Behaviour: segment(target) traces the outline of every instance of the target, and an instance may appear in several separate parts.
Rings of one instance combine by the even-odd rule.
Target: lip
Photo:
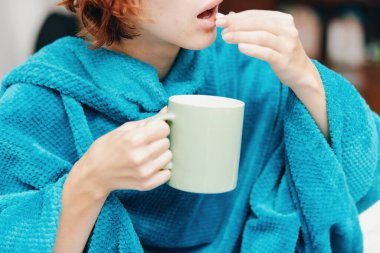
[[[213,0],[203,7],[201,11],[197,14],[197,18],[198,22],[203,28],[208,29],[215,28],[216,26],[215,21],[216,23],[216,16],[218,12],[218,9],[219,5],[224,1],[222,0]],[[198,16],[202,13],[210,9],[213,11],[212,15],[207,19],[199,19]]]
[[[198,12],[197,16],[206,11],[210,9],[212,9],[220,5],[223,1],[224,0],[213,0],[209,2],[204,6],[203,7],[199,13]]]

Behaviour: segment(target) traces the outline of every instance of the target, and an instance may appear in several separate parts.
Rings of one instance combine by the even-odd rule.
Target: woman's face
[[[216,35],[215,19],[218,9],[218,5],[224,0],[142,0],[143,4],[143,15],[153,20],[153,23],[141,22],[136,24],[138,31],[144,38],[157,43],[169,43],[184,48],[192,50],[198,50],[203,49],[211,45],[215,41]]]

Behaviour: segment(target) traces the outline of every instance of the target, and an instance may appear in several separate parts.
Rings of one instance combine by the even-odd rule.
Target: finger
[[[294,24],[294,20],[293,16],[287,13],[279,12],[279,11],[257,10],[245,10],[247,11],[238,12],[240,13],[231,12],[227,15],[225,15],[225,18],[229,20],[243,20],[254,17],[258,19],[267,19],[273,22],[280,22],[285,25],[290,25]]]
[[[171,171],[169,170],[161,170],[155,174],[150,178],[144,181],[139,184],[138,189],[142,191],[148,191],[158,187],[165,183],[170,179],[171,175]]]
[[[157,115],[153,115],[153,116],[146,118],[142,120],[137,121],[138,126],[142,126],[146,125],[147,122],[152,118],[156,116]],[[168,112],[169,110],[168,106],[166,106],[162,108],[157,114],[163,114]]]
[[[292,26],[294,24],[291,18],[284,18],[284,16],[267,11],[260,11],[252,10],[254,11],[249,11],[233,14],[228,15],[217,20],[216,23],[218,26],[221,25],[221,27],[226,28],[224,32],[239,31],[258,31],[260,30],[267,31],[276,35],[284,35],[287,31],[287,27]],[[262,15],[256,15],[260,13]],[[262,14],[265,13],[265,15]]]
[[[164,138],[153,142],[147,146],[143,148],[143,150],[142,151],[147,153],[147,158],[148,160],[152,160],[163,154],[163,153],[169,149],[170,145],[170,141],[168,138]]]
[[[119,130],[117,131],[120,131],[124,133],[128,132],[135,129],[141,125],[145,120],[141,120],[137,121],[133,121],[125,123],[117,129]]]
[[[119,130],[122,131],[126,132],[134,129],[141,126],[145,125],[145,123],[151,118],[155,116],[153,116],[140,120],[136,121],[132,121],[124,123],[123,125],[119,127]],[[160,110],[159,114],[162,113],[166,113],[170,110],[169,109],[167,105]]]
[[[238,44],[242,43],[260,45],[258,46],[268,47],[278,52],[282,51],[283,44],[281,38],[271,33],[264,31],[252,31],[248,32],[231,32],[225,33],[222,35],[224,40],[228,43],[234,44]]]
[[[160,121],[155,121],[126,133],[124,136],[124,138],[128,139],[131,145],[137,147],[149,144],[155,141],[160,139],[165,138],[170,134],[170,128],[167,122],[163,120],[158,120]]]
[[[109,134],[116,134],[118,136],[124,136],[126,132],[127,133],[135,129],[139,126],[139,122],[137,121],[129,121],[116,128],[109,132]]]
[[[140,125],[142,126],[146,126],[149,122],[149,120],[155,117],[160,114],[164,114],[169,112],[169,110],[168,106],[165,106],[165,107],[161,109],[159,113],[153,116],[146,119],[146,121],[145,121]]]
[[[147,179],[151,177],[156,173],[165,168],[165,166],[169,164],[172,160],[173,156],[171,150],[167,150],[159,156],[152,160],[141,166],[136,170],[136,174],[135,178],[138,179]]]
[[[156,171],[163,170],[164,170],[167,165],[171,162],[173,158],[173,154],[171,150],[168,150],[165,152],[160,156],[154,160],[152,162],[153,171],[158,172]]]
[[[115,187],[117,189],[121,189],[119,190],[126,189],[131,189],[135,190],[146,191],[151,190],[165,183],[170,179],[171,175],[171,171],[169,170],[160,170],[154,174],[150,177],[146,179],[141,179],[137,180],[132,178],[129,175],[127,178],[123,177],[119,178],[114,181]]]
[[[280,62],[282,57],[282,55],[276,51],[272,50],[272,49],[256,45],[241,43],[243,44],[239,44],[239,51],[249,56],[251,56],[262,60],[267,62],[271,64],[275,64]]]
[[[145,119],[134,121],[130,121],[125,123],[116,129],[115,130],[119,132],[125,133],[135,129],[144,125],[149,119],[150,118],[145,118]],[[166,108],[164,107],[162,110],[163,110]]]

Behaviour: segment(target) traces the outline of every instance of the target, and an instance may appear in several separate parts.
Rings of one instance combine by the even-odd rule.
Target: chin
[[[216,29],[213,29],[208,32],[196,33],[186,40],[180,47],[190,50],[201,50],[207,48],[213,44],[215,42],[217,35]]]

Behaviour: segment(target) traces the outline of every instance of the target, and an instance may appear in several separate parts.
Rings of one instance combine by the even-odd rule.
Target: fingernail
[[[217,13],[216,17],[217,19],[225,16],[225,15],[221,13]]]
[[[222,26],[222,27],[227,25],[227,20],[223,18],[219,19],[217,19],[216,22],[217,27],[218,26]]]

